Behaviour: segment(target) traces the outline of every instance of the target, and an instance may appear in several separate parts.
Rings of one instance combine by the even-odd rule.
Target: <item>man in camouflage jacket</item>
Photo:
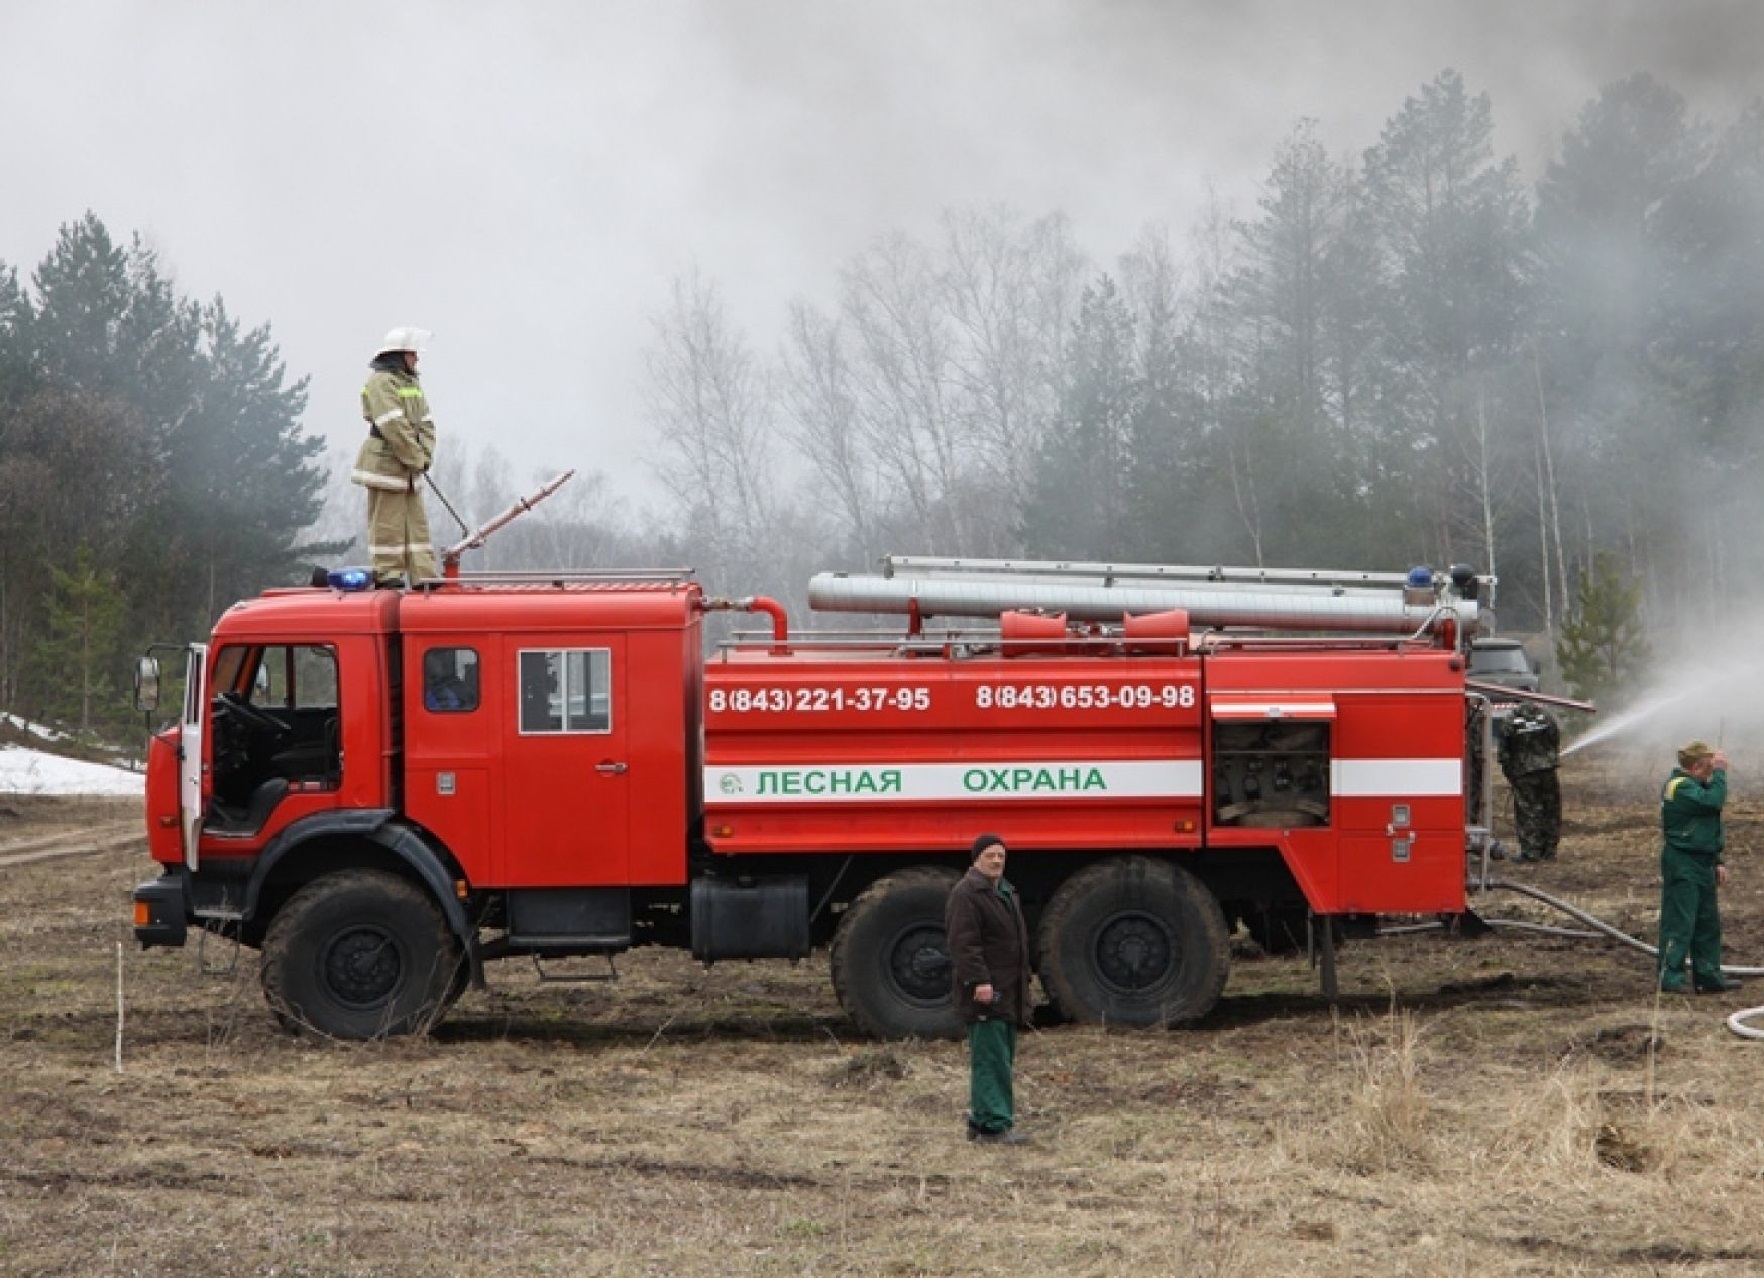
[[[1556,857],[1561,821],[1561,798],[1558,774],[1560,729],[1553,717],[1541,706],[1523,702],[1497,722],[1499,763],[1511,790],[1522,861],[1553,861]]]

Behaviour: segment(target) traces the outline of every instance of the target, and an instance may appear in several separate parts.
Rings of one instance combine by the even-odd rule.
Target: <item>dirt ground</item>
[[[697,966],[678,953],[635,953],[619,960],[619,982],[541,983],[531,967],[505,963],[430,1039],[338,1048],[283,1033],[263,1006],[250,953],[134,950],[126,918],[128,891],[153,870],[121,823],[137,819],[127,802],[0,799],[0,1275],[1320,1274],[1756,1274],[1764,1271],[1764,1046],[1729,1033],[1724,1016],[1764,999],[1764,981],[1731,996],[1654,998],[1647,959],[1610,944],[1507,931],[1478,938],[1414,935],[1353,942],[1341,952],[1343,1000],[1331,1010],[1303,958],[1266,958],[1241,941],[1223,1003],[1200,1027],[1171,1033],[1056,1027],[1025,1038],[1018,1067],[1024,1149],[978,1148],[961,1139],[966,1067],[961,1045],[861,1040],[835,1004],[821,954],[809,962]],[[1559,864],[1496,870],[1571,899],[1627,931],[1651,937],[1656,903],[1653,767],[1576,758],[1564,772],[1569,815]],[[1764,964],[1764,806],[1741,795],[1729,807],[1732,883],[1723,900],[1730,962]],[[1558,922],[1543,906],[1501,893],[1476,903],[1488,915]],[[124,1020],[117,1068],[119,943]]]

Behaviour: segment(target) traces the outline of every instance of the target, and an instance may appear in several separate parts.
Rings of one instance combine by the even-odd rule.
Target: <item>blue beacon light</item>
[[[373,588],[373,575],[370,569],[356,567],[333,570],[327,573],[327,582],[330,588],[345,592],[369,590]]]

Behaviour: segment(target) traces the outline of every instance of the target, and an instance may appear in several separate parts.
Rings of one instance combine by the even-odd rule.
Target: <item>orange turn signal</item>
[[[150,904],[144,901],[135,901],[133,909],[135,926],[142,927],[150,925],[152,921]]]

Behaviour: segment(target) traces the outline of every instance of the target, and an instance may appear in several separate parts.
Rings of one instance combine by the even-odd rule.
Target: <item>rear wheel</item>
[[[299,890],[273,919],[265,936],[261,973],[266,998],[281,1020],[335,1039],[360,1040],[429,1030],[444,1014],[464,963],[458,943],[425,891],[403,878],[378,870],[347,870],[321,878]]]
[[[950,961],[945,928],[945,908],[950,891],[960,877],[952,870],[924,867],[889,875],[868,887],[847,910],[833,941],[830,957],[834,987],[842,1006],[863,1031],[880,1038],[938,1038],[958,1036],[963,1026],[953,1004]]]
[[[1076,873],[1059,888],[1043,915],[1039,932],[1042,981],[1064,1014],[1078,1021],[1146,1026],[1176,1024],[1206,1015],[1223,991],[1229,968],[1228,932],[1220,906],[1209,890],[1184,869],[1147,858],[1132,857],[1101,862]]]

